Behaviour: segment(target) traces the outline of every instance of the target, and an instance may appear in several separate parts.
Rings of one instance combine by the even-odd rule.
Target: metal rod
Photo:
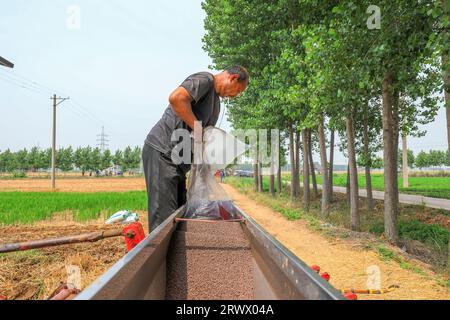
[[[245,220],[243,219],[234,219],[224,220],[220,220],[196,219],[179,218],[175,218],[175,220],[176,222],[181,221],[199,222],[208,222],[212,223],[219,222],[242,222]]]
[[[122,236],[122,230],[103,230],[105,231],[100,231],[83,234],[50,239],[46,239],[24,242],[5,244],[0,244],[0,253],[4,253],[17,251],[21,251],[39,248],[68,244],[84,242],[94,242],[103,239],[111,237]]]

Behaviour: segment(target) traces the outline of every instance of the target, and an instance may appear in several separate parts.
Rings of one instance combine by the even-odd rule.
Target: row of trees
[[[415,167],[420,168],[433,167],[450,166],[450,163],[448,155],[448,151],[432,150],[428,151],[430,152],[425,152],[423,151],[419,152],[415,158],[413,158],[413,163]]]
[[[406,145],[406,137],[423,135],[418,126],[434,120],[441,101],[445,83],[445,99],[448,107],[449,64],[448,60],[449,42],[449,2],[438,0],[411,1],[407,0],[379,0],[376,7],[369,1],[346,1],[284,0],[273,2],[261,0],[205,0],[202,5],[206,13],[204,47],[212,59],[214,68],[221,69],[234,64],[240,64],[247,67],[251,75],[250,86],[241,97],[228,101],[229,119],[235,129],[264,128],[277,128],[283,131],[282,138],[288,146],[292,167],[291,198],[300,197],[299,166],[302,157],[303,172],[311,172],[311,152],[316,149],[320,154],[322,168],[329,167],[330,171],[325,170],[322,181],[322,216],[328,215],[332,198],[332,175],[335,134],[340,136],[339,148],[348,156],[351,229],[360,231],[360,211],[358,199],[357,158],[366,167],[367,205],[369,210],[373,209],[370,168],[377,152],[383,149],[384,176],[384,207],[385,237],[393,242],[397,242],[398,188],[398,148],[400,139]],[[310,177],[306,173],[303,177],[302,201],[305,211],[310,207]],[[256,189],[260,190],[260,164],[254,166]],[[271,176],[270,191],[275,195],[275,178]],[[278,191],[281,185],[281,177],[278,173]]]
[[[77,169],[81,171],[83,175],[87,172],[94,172],[103,170],[115,165],[120,166],[123,171],[139,168],[141,159],[141,148],[137,147],[133,148],[129,146],[122,150],[116,150],[114,154],[109,150],[102,151],[98,148],[88,147],[80,147],[74,150],[72,147],[64,148],[59,148],[56,152],[56,167],[65,172]],[[8,149],[0,153],[0,172],[29,171],[48,170],[51,166],[51,148],[42,150],[37,147],[34,147],[29,150],[25,149],[16,152],[12,152]]]
[[[419,169],[430,167],[441,167],[450,166],[450,159],[448,155],[448,151],[436,150],[431,150],[428,152],[422,151],[415,155],[413,151],[408,149],[405,153],[407,161],[406,162],[409,168],[421,168]],[[371,163],[370,167],[378,169],[384,167],[383,159],[378,157],[371,158]],[[398,167],[401,168],[403,167],[403,159],[402,159],[404,151],[400,149],[398,152]],[[365,161],[364,157],[358,157],[357,161],[358,167],[365,167]]]

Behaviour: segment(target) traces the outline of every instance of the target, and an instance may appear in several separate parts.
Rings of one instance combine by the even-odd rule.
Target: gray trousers
[[[175,165],[170,158],[144,143],[142,156],[148,199],[148,214],[149,232],[151,232],[156,228],[176,210],[186,203],[186,174],[189,169],[190,165]]]

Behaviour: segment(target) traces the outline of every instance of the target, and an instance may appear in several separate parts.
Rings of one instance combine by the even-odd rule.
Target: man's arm
[[[197,119],[192,110],[191,103],[193,99],[185,88],[180,86],[176,90],[171,93],[169,97],[169,101],[175,113],[194,131],[194,124]]]

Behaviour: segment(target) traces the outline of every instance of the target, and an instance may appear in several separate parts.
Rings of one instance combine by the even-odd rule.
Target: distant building
[[[122,168],[118,165],[114,165],[110,167],[103,170],[102,171],[101,173],[104,175],[108,176],[112,176],[123,175],[123,173]]]

